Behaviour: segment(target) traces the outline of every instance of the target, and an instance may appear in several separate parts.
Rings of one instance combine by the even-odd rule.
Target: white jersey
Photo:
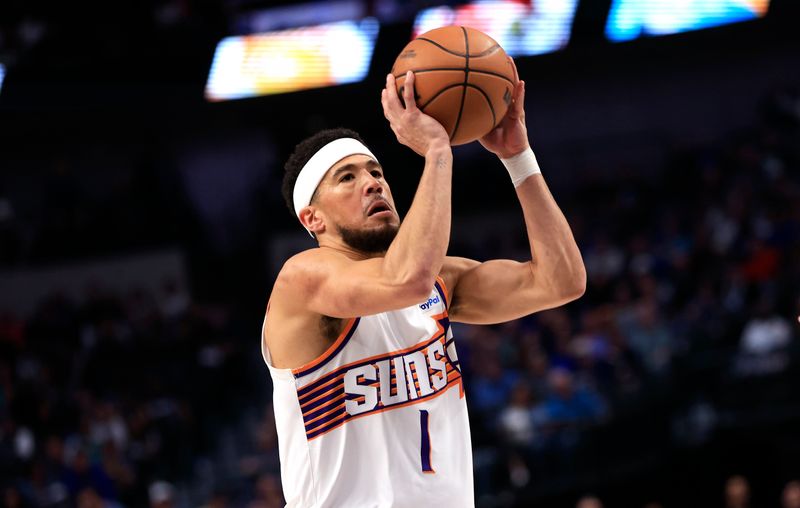
[[[262,336],[262,351],[274,383],[274,408],[279,444],[282,484],[288,507],[317,508],[354,508],[443,506],[457,508],[474,506],[470,431],[460,369],[448,317],[444,282],[439,278],[427,301],[407,308],[349,320],[342,333],[326,352],[309,364],[293,370],[273,368]]]

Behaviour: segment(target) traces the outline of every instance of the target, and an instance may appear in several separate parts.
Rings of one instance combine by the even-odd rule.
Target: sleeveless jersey
[[[474,506],[470,431],[460,369],[448,317],[444,282],[438,277],[427,301],[403,309],[350,319],[339,337],[319,358],[297,369],[279,369],[272,366],[262,333],[262,351],[274,384],[274,411],[278,435],[282,485],[288,508],[355,508],[443,506],[457,508]]]

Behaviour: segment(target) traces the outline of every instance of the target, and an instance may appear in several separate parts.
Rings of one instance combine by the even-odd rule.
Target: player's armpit
[[[341,318],[369,315],[410,306],[426,298],[433,287],[433,280],[428,281],[416,274],[397,273],[386,269],[383,258],[372,258],[360,260],[351,259],[342,253],[326,249],[313,249],[301,253],[288,260],[281,271],[273,289],[273,299],[277,297],[300,309],[327,316]]]
[[[492,260],[483,263],[465,258],[447,257],[441,273],[451,295],[449,314],[451,321],[478,324],[491,324],[504,322],[522,317],[538,311],[563,305],[580,297],[580,293],[567,290],[568,286],[544,277],[537,277],[536,267],[530,262],[520,262],[509,260]]]

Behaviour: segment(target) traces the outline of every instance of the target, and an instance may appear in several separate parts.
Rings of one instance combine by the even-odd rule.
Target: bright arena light
[[[218,101],[282,93],[361,81],[367,75],[380,25],[373,17],[358,21],[345,21],[311,27],[307,27],[243,36],[226,37],[217,45],[205,91],[206,98],[211,101]]]
[[[577,4],[577,0],[541,0],[529,3],[510,0],[485,0],[454,7],[444,6],[434,7],[420,11],[415,19],[413,35],[414,38],[432,29],[450,25],[468,26],[479,30],[491,36],[511,56],[535,55],[556,51],[565,47],[569,41]]]
[[[613,0],[605,31],[608,39],[615,42],[626,41],[645,36],[667,35],[754,19],[765,15],[769,6],[769,0]]]

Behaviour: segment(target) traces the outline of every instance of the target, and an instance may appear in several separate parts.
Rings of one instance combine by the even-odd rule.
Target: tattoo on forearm
[[[437,159],[436,166],[437,168],[441,169],[447,166],[447,161],[445,157],[441,156]]]

